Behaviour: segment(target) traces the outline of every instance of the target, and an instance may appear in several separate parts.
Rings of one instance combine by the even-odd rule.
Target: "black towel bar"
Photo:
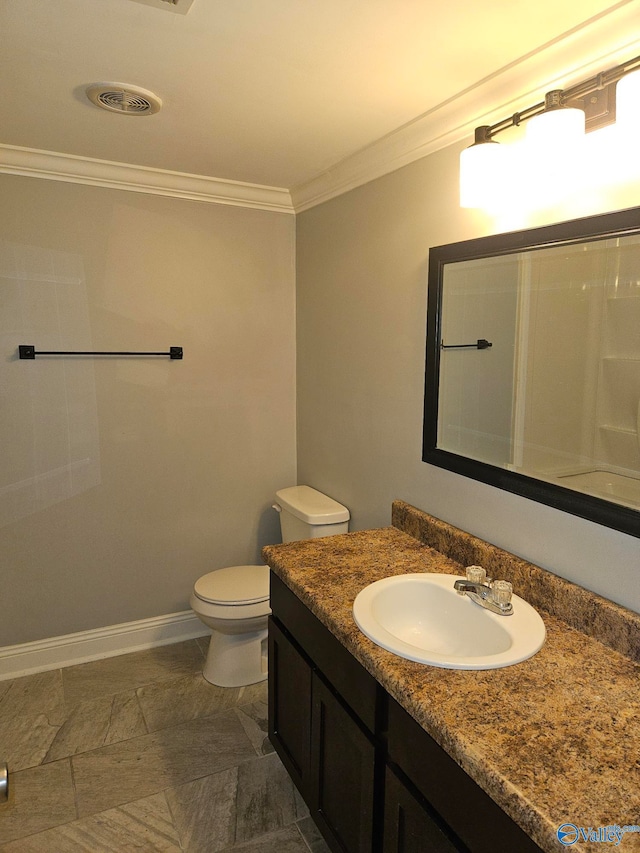
[[[19,345],[19,358],[32,360],[41,355],[72,356],[168,356],[171,360],[183,358],[183,351],[182,347],[170,347],[169,352],[136,352],[114,351],[36,351],[35,345]]]
[[[458,349],[463,348],[486,349],[492,347],[492,343],[485,339],[479,339],[474,343],[470,344],[454,345],[445,345],[444,342],[441,342],[441,349],[451,349],[455,348]]]

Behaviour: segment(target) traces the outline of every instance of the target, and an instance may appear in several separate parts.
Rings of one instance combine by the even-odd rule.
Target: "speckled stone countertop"
[[[594,828],[640,824],[640,616],[399,501],[393,504],[391,527],[265,547],[262,556],[280,578],[398,702],[544,851],[567,850],[557,839],[557,828],[565,823]],[[538,609],[548,630],[545,644],[534,657],[515,666],[486,671],[448,670],[407,661],[377,646],[358,630],[351,613],[356,594],[368,584],[387,576],[416,572],[464,574],[463,565],[482,564],[490,575],[513,581],[514,592]],[[640,833],[626,832],[618,849],[640,852]],[[579,840],[571,849],[600,852],[613,845]]]

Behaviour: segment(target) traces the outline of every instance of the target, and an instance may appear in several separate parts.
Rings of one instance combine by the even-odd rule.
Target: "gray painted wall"
[[[292,216],[18,177],[0,176],[0,337],[5,355],[0,362],[0,551],[3,614],[0,647],[187,609],[192,580],[214,567],[258,560],[261,544],[279,540],[277,518],[270,508],[275,489],[297,482],[311,484],[351,507],[353,530],[388,524],[392,499],[401,498],[639,611],[640,541],[420,462],[428,247],[490,232],[491,221],[457,207],[457,150],[447,149],[298,216],[296,239]],[[152,349],[183,345],[185,361],[147,360],[18,361],[14,353],[21,342],[43,348]],[[298,478],[296,474],[295,359],[298,363]],[[296,356],[294,255],[298,255]],[[617,207],[640,204],[637,194]]]
[[[352,530],[389,524],[391,500],[399,498],[640,612],[640,540],[421,462],[421,451],[428,247],[490,233],[492,222],[457,206],[458,147],[444,150],[299,215],[297,227],[298,482],[312,484],[352,509]],[[625,198],[625,205],[640,204],[640,190],[634,185],[635,198]]]
[[[205,204],[28,178],[0,177],[0,333],[4,355],[0,361],[0,544],[2,612],[0,645],[10,645],[185,610],[194,579],[216,567],[260,561],[260,545],[280,540],[277,518],[271,507],[275,490],[295,483],[295,346],[294,217],[230,206]],[[16,360],[15,352],[21,342],[42,349],[167,350],[172,344],[184,347],[184,360],[146,359]]]

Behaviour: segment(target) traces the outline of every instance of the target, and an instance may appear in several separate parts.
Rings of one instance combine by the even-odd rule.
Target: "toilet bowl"
[[[269,567],[264,565],[243,565],[222,568],[209,572],[196,581],[190,599],[190,606],[199,619],[213,631],[203,672],[204,679],[215,685],[225,687],[240,687],[267,679],[267,623],[270,612],[269,599]],[[273,507],[279,512],[283,542],[348,532],[349,511],[336,501],[308,486],[294,486],[276,492],[277,503]]]
[[[267,654],[266,650],[267,620],[270,613],[269,600],[269,567],[264,565],[246,565],[222,568],[204,575],[196,581],[191,596],[190,605],[194,612],[213,631],[203,673],[206,680],[218,686],[229,687],[243,686],[267,679]]]

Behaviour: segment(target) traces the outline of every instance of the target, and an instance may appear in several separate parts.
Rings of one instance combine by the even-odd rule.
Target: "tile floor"
[[[137,853],[141,851],[162,851],[271,853],[329,853],[326,846],[266,736],[267,726],[266,683],[229,690],[208,685],[201,674],[208,638],[203,638],[0,682],[0,759],[8,762],[10,774],[10,802],[0,806],[0,853]]]

